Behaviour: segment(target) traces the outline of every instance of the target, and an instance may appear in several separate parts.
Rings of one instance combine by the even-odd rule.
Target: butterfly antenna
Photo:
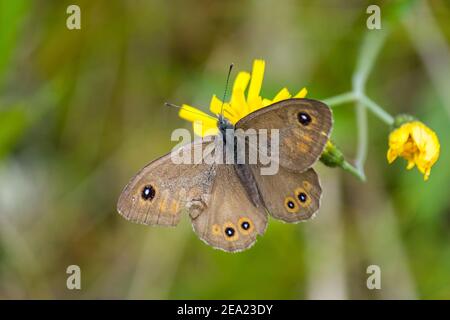
[[[232,69],[234,65],[232,62],[229,67],[228,75],[227,76],[225,88],[223,97],[222,102],[220,116],[223,117],[223,110],[224,104],[226,97],[228,86],[229,80],[231,73]]]
[[[216,118],[210,115],[199,111],[200,112],[197,112],[194,110],[187,109],[177,105],[171,103],[165,102],[165,106],[172,107],[180,109],[182,109],[187,112],[190,112],[199,115],[203,116],[206,115],[211,118],[215,120],[217,120]]]

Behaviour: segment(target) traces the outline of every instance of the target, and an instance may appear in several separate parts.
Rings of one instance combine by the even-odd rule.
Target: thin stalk
[[[359,101],[366,107],[376,116],[381,120],[390,126],[394,124],[394,118],[388,113],[380,106],[372,100],[365,95],[363,94],[359,96]]]
[[[357,151],[356,155],[355,164],[359,171],[364,172],[364,164],[367,156],[368,146],[368,128],[367,113],[367,109],[360,103],[362,102],[357,102],[355,108],[356,106],[356,114],[357,136]]]
[[[364,182],[366,181],[366,178],[364,172],[353,166],[348,162],[346,161],[344,161],[341,167],[341,168],[357,177],[359,179]]]
[[[353,102],[355,99],[355,94],[352,92],[348,92],[346,93],[340,94],[336,96],[335,96],[322,100],[324,103],[330,106],[336,106],[342,104],[348,103],[349,102]]]

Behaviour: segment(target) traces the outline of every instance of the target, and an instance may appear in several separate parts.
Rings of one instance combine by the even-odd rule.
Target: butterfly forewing
[[[215,175],[214,166],[205,163],[189,164],[174,164],[169,153],[147,165],[131,179],[120,195],[117,206],[118,211],[122,216],[131,221],[148,225],[155,225],[172,226],[177,225],[180,219],[180,214],[183,209],[188,209],[191,214],[198,215],[206,206],[206,202],[211,190]],[[195,146],[205,148],[212,142],[204,141],[183,146],[181,150],[191,154]]]
[[[330,108],[322,102],[309,99],[287,99],[256,111],[241,119],[236,125],[236,129],[241,129],[245,130],[252,129],[258,130],[263,129],[267,129],[270,136],[272,129],[278,129],[279,135],[279,164],[284,167],[292,171],[304,171],[312,166],[321,155],[328,140],[332,126],[332,116]],[[269,145],[269,151],[272,152],[271,145]],[[271,142],[270,137],[267,141]]]

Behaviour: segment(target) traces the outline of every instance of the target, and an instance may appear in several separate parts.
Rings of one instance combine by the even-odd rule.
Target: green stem
[[[394,117],[392,116],[376,103],[365,95],[361,93],[358,100],[366,107],[376,116],[381,120],[387,124],[391,126],[393,125],[394,121]]]
[[[331,97],[323,100],[324,103],[330,106],[334,106],[346,103],[351,102],[355,100],[355,94],[352,92],[348,92],[346,93],[340,94],[336,96]]]
[[[360,103],[369,110],[376,116],[388,125],[392,125],[394,122],[394,118],[380,106],[372,100],[362,93],[350,92],[339,94],[339,95],[327,98],[321,101],[330,106],[335,106],[346,103],[355,101]]]
[[[366,178],[364,173],[360,170],[353,166],[349,163],[346,161],[345,160],[341,166],[341,168],[357,177],[358,178],[362,181],[366,181]]]
[[[364,172],[364,164],[367,156],[368,146],[368,129],[367,112],[367,108],[364,107],[362,103],[358,101],[355,106],[356,107],[357,143],[355,165],[360,172]]]
[[[344,160],[338,166],[358,177],[360,180],[365,181],[364,164],[367,154],[368,134],[366,110],[370,111],[377,117],[390,126],[394,125],[394,118],[376,103],[366,96],[365,92],[365,88],[368,77],[373,68],[376,59],[386,39],[387,32],[377,33],[367,33],[360,49],[360,52],[355,71],[352,78],[352,91],[328,98],[322,101],[330,106],[334,106],[350,102],[355,102],[357,115],[358,139],[355,167]]]
[[[365,88],[367,80],[369,75],[372,70],[379,53],[386,39],[386,37],[389,32],[385,30],[380,32],[370,32],[366,33],[361,46],[355,70],[353,76],[352,82],[353,86],[353,90],[356,92],[363,92]]]

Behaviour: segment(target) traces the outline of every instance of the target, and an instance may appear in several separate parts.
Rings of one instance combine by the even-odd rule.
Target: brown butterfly
[[[255,111],[238,121],[235,126],[220,115],[218,122],[219,132],[224,133],[226,129],[267,129],[269,133],[273,129],[279,129],[279,169],[276,175],[260,175],[260,164],[208,164],[204,163],[184,164],[174,164],[168,154],[150,163],[134,176],[121,193],[117,207],[119,213],[128,220],[148,225],[174,226],[178,224],[182,212],[187,211],[191,219],[194,231],[202,240],[213,247],[232,252],[241,251],[250,247],[255,243],[257,235],[261,235],[265,232],[269,214],[274,218],[293,223],[308,219],[319,209],[322,190],[317,174],[311,167],[321,155],[328,140],[332,126],[332,116],[330,108],[322,102],[309,99],[287,99]],[[215,147],[216,140],[205,139],[183,146],[181,151],[190,153],[198,145]]]

